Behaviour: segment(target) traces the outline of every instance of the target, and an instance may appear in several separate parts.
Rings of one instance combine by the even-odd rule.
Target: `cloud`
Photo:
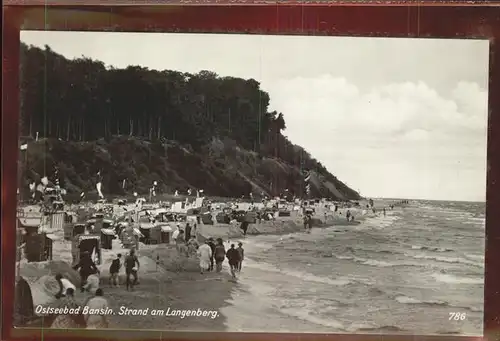
[[[485,195],[487,110],[487,91],[472,82],[457,82],[455,88],[445,96],[423,82],[406,82],[383,85],[363,91],[345,79],[325,75],[317,78],[296,77],[262,85],[271,93],[271,107],[284,113],[287,124],[286,134],[295,142],[302,145],[328,167],[332,172],[352,186],[371,196],[439,198],[453,200],[483,200]]]

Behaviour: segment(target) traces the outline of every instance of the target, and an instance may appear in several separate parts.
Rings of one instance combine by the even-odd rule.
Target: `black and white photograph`
[[[486,179],[487,160],[489,40],[339,37],[268,35],[50,31],[21,31],[17,238],[15,328],[112,329],[225,332],[409,334],[428,335],[483,335],[483,319]]]

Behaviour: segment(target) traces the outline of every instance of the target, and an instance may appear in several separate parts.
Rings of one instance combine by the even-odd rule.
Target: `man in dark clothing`
[[[78,264],[73,267],[73,269],[79,271],[81,282],[81,286],[80,288],[81,292],[85,292],[85,285],[87,281],[87,278],[92,274],[98,273],[99,271],[93,260],[92,260],[89,252],[85,251],[82,255]]]
[[[110,272],[110,277],[109,279],[110,285],[117,286],[119,285],[119,276],[118,278],[119,271],[121,267],[121,254],[117,254],[117,257],[113,260],[109,270]]]
[[[210,246],[212,253],[212,255],[210,261],[210,266],[209,271],[213,271],[214,269],[214,261],[216,245],[215,244],[213,238],[209,238],[208,243],[209,247]]]
[[[239,263],[241,259],[240,257],[240,253],[235,249],[235,245],[231,243],[231,248],[227,251],[226,256],[228,259],[230,267],[231,274],[234,280],[235,278],[236,280],[236,273],[238,269]]]
[[[224,260],[226,255],[226,251],[221,238],[217,238],[217,244],[215,248],[214,257],[216,265],[216,271],[219,272],[222,270],[222,264]]]
[[[134,286],[138,283],[138,272],[140,265],[140,264],[133,248],[130,252],[130,254],[126,257],[125,262],[126,282],[126,286],[127,290],[131,289],[132,291]],[[133,276],[133,281],[131,281],[130,276]]]
[[[243,234],[245,237],[248,229],[249,223],[247,221],[243,221],[240,226],[240,228],[243,232]]]
[[[189,223],[186,223],[185,230],[185,241],[186,243],[190,241],[191,237],[191,232],[192,228]]]

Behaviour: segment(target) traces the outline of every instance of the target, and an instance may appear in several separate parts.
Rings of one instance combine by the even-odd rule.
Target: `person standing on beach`
[[[172,234],[172,240],[175,241],[176,241],[177,238],[180,232],[180,225],[178,222],[175,227],[175,229],[173,233]]]
[[[185,230],[185,242],[188,243],[190,241],[191,237],[191,229],[192,229],[189,223],[186,223]]]
[[[197,254],[199,258],[200,263],[200,271],[203,275],[205,271],[210,270],[210,262],[212,258],[212,250],[209,244],[209,240],[207,240],[206,243],[200,246],[197,251]]]
[[[91,257],[90,253],[86,250],[82,255],[80,259],[79,263],[74,266],[73,269],[79,271],[81,282],[81,286],[80,288],[81,292],[85,292],[85,287],[88,277],[92,274],[98,273],[99,271],[97,267]]]
[[[384,218],[386,215],[386,209],[384,206],[383,211]]]
[[[306,212],[306,215],[305,213],[303,219],[304,229],[307,230],[308,228],[309,220],[309,216]]]
[[[195,236],[192,236],[188,243],[187,244],[188,254],[190,257],[195,256],[199,247],[199,245],[197,241]]]
[[[140,264],[136,255],[135,254],[135,250],[131,248],[130,253],[126,258],[125,261],[126,283],[126,289],[129,290],[133,290],[134,286],[138,283],[138,271],[140,267]],[[130,278],[131,276],[134,278],[132,282]]]
[[[216,246],[212,237],[211,236],[208,240],[208,245],[210,246],[211,250],[210,266],[209,271],[214,271],[214,262],[215,252]]]
[[[243,231],[243,235],[246,236],[249,224],[247,220],[246,222],[246,218],[245,216],[245,220],[241,223],[240,228]]]
[[[96,291],[95,296],[88,301],[85,305],[92,311],[105,311],[109,306],[108,302],[103,296],[103,290],[99,288]],[[87,325],[87,329],[99,329],[108,328],[109,324],[105,315],[91,314],[85,316],[86,323]]]
[[[228,259],[230,267],[230,271],[233,279],[236,279],[236,273],[238,270],[239,263],[240,261],[240,257],[239,252],[235,249],[235,245],[231,243],[230,249],[227,251],[226,256]]]
[[[184,231],[182,230],[180,230],[178,235],[176,239],[175,238],[176,246],[177,250],[180,256],[186,256],[188,255],[187,248],[185,240]]]
[[[238,244],[238,248],[236,250],[238,251],[240,258],[237,269],[238,272],[241,272],[242,267],[242,263],[244,259],[244,249],[242,247],[243,244],[240,241]]]
[[[121,262],[121,254],[119,253],[114,260],[113,260],[109,270],[110,274],[109,284],[113,286],[118,286],[119,284],[119,269],[120,271],[122,265]]]
[[[222,264],[226,256],[226,252],[225,248],[223,244],[223,240],[220,238],[217,239],[217,244],[215,248],[215,255],[214,255],[216,266],[216,270],[217,272],[221,272],[222,268]]]
[[[346,214],[346,218],[349,223],[351,217],[351,213],[350,210],[347,210]]]

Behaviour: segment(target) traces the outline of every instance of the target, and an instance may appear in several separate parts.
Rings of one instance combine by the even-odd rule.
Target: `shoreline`
[[[145,245],[141,243],[137,251],[141,264],[139,275],[140,283],[132,293],[125,290],[124,283],[124,274],[120,276],[121,287],[115,288],[108,285],[108,270],[112,255],[122,251],[114,247],[103,255],[103,262],[100,266],[100,285],[104,292],[104,297],[108,299],[109,305],[115,314],[109,316],[109,329],[139,329],[178,331],[227,331],[226,318],[220,311],[231,304],[233,289],[240,284],[231,280],[226,261],[220,274],[213,272],[200,275],[198,259],[179,257],[174,245],[163,244],[153,245]],[[45,270],[43,264],[27,266],[42,271],[20,271],[30,284],[33,296],[43,294],[48,301],[43,305],[51,305],[57,302],[50,297],[52,287],[43,282],[50,281],[55,273],[60,271],[78,287],[78,274],[70,268],[69,262],[62,254],[59,261],[41,262],[46,264]],[[280,235],[292,233],[303,232],[304,228],[300,216],[279,217],[274,221],[265,221],[250,225],[246,236],[271,235]],[[219,312],[216,318],[205,317],[153,316],[130,315],[120,316],[117,313],[122,306],[131,309],[191,310],[215,311]],[[244,240],[243,234],[238,225],[226,224],[215,224],[213,225],[200,225],[198,233],[202,238],[212,237],[230,240],[238,238]],[[344,216],[328,217],[326,222],[316,217],[313,228],[326,228],[334,226],[354,226],[360,224],[369,214],[357,215],[355,222],[347,222]],[[77,292],[78,303],[83,304],[91,296]],[[53,265],[58,262],[66,262],[68,266]],[[26,327],[38,327],[32,325]],[[41,277],[36,275],[42,273]]]

